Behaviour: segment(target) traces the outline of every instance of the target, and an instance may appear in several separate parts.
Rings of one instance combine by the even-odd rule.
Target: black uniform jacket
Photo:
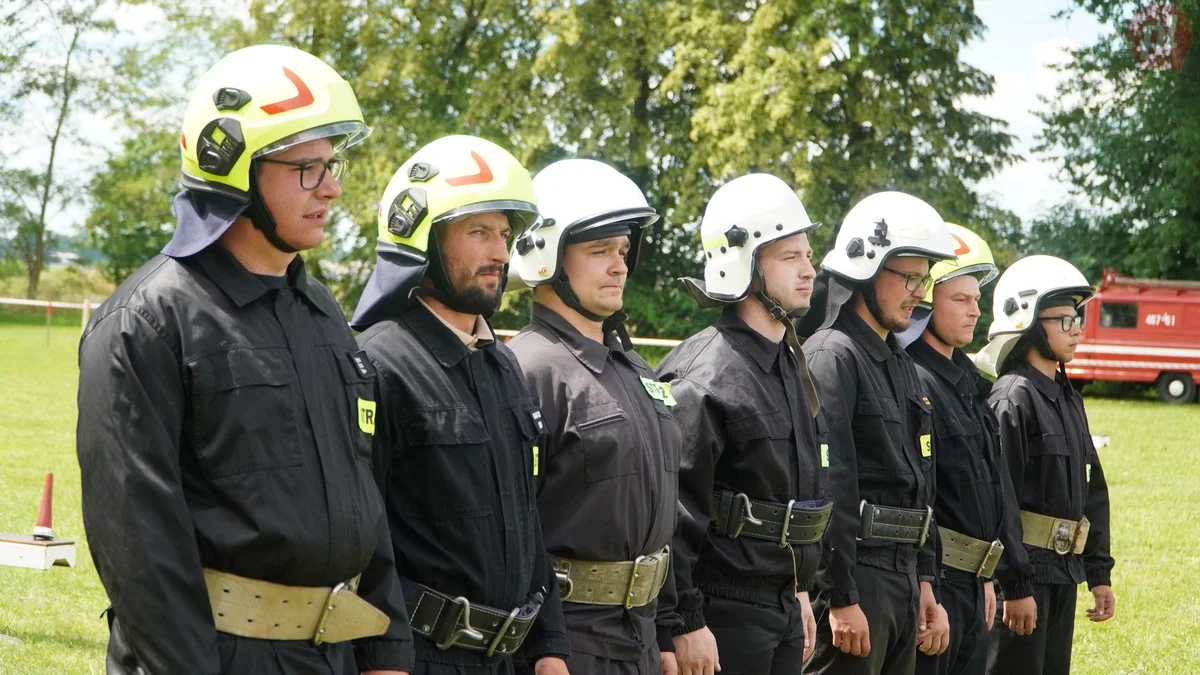
[[[77,448],[82,471],[83,513],[93,559],[113,606],[109,672],[188,673],[255,672],[255,655],[291,652],[300,663],[311,643],[250,640],[216,633],[201,571],[205,567],[286,585],[330,587],[365,572],[363,580],[378,589],[372,601],[393,619],[387,635],[364,643],[360,667],[409,667],[412,661],[411,636],[394,572],[382,501],[372,479],[370,429],[360,423],[360,411],[375,401],[374,372],[361,354],[330,291],[306,275],[299,257],[289,268],[286,287],[271,291],[218,244],[184,260],[158,256],[137,271],[94,314],[81,340]],[[287,672],[327,672],[326,657],[343,673],[356,672],[349,644],[323,645],[313,671],[296,666]]]
[[[611,333],[602,344],[584,336],[566,320],[541,304],[534,304],[530,324],[508,344],[522,367],[532,395],[545,417],[547,434],[540,447],[538,501],[546,547],[552,554],[569,558],[600,561],[628,561],[660,551],[670,543],[675,528],[681,434],[671,412],[674,402],[658,385],[653,371],[635,351],[625,351]],[[621,607],[564,603],[572,650],[618,660],[636,661],[648,647],[673,651],[674,583],[669,575],[657,602],[627,611]]]
[[[1007,486],[1007,469],[1000,452],[998,423],[986,401],[991,385],[962,350],[954,349],[952,359],[947,359],[922,339],[918,339],[906,349],[915,362],[919,378],[934,405],[933,423],[937,482],[935,516],[939,525],[974,538],[990,542],[999,539],[1005,547],[1020,546],[1020,533],[1004,526],[1004,514],[1018,509]]]
[[[835,503],[835,517],[825,540],[832,550],[821,583],[834,608],[859,603],[858,592],[853,575],[856,564],[903,569],[911,558],[904,552],[913,546],[877,540],[856,541],[861,503],[921,510],[933,505],[935,483],[931,426],[932,405],[919,380],[911,358],[898,345],[893,334],[882,340],[856,312],[847,307],[830,327],[816,331],[803,347],[822,402],[822,411],[828,427],[828,447],[830,462],[830,496]],[[915,563],[921,580],[935,581],[938,568],[936,524],[931,522],[929,536]]]
[[[1060,372],[1053,380],[1023,360],[995,382],[988,400],[999,419],[1002,446],[1019,509],[1076,521],[1086,515],[1091,526],[1082,556],[1069,553],[1061,556],[1047,549],[1015,545],[1007,549],[996,574],[1007,600],[1032,596],[1032,584],[1077,584],[1087,580],[1089,587],[1109,584],[1114,561],[1110,554],[1110,512],[1108,488],[1091,436],[1081,397]],[[1010,526],[1020,531],[1019,513]]]
[[[415,582],[452,596],[503,610],[521,607],[540,595],[545,603],[525,644],[532,657],[569,655],[558,591],[542,540],[535,493],[534,449],[544,428],[540,412],[532,400],[514,356],[502,343],[490,342],[473,352],[422,303],[413,302],[390,319],[372,325],[357,338],[381,374],[381,422],[376,431],[376,470],[384,490],[398,572],[409,595]],[[426,637],[415,635],[417,661],[468,664],[485,663],[484,655],[463,649],[440,650]]]
[[[714,491],[729,490],[756,499],[777,502],[820,500],[823,496],[821,460],[817,425],[805,399],[794,355],[786,340],[775,343],[748,327],[729,306],[715,324],[678,345],[658,367],[659,378],[669,383],[677,404],[673,411],[683,431],[683,459],[680,475],[680,513],[673,551],[673,564],[683,633],[703,628],[702,597],[698,576],[777,578],[782,584],[794,578],[801,590],[808,590],[821,557],[820,543],[782,548],[777,543],[754,538],[717,535],[710,528]]]

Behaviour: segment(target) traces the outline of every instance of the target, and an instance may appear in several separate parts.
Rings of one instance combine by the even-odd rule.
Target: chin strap
[[[799,318],[805,314],[807,310],[799,310],[787,311],[776,301],[766,294],[765,290],[754,293],[756,298],[773,318],[784,326],[786,339],[793,350],[797,363],[801,382],[811,413],[815,418],[821,407],[820,399],[808,368],[805,356],[802,350],[802,343],[793,324],[793,319]],[[765,289],[765,281],[760,277],[760,286]]]
[[[297,253],[298,249],[285,242],[279,235],[274,219],[262,198],[259,188],[255,167],[251,166],[250,173],[250,201],[244,213],[250,220],[256,229],[261,231],[270,244],[278,250],[284,253]]]

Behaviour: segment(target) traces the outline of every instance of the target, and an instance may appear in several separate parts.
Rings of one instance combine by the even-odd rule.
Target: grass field
[[[1113,579],[1118,601],[1116,618],[1105,624],[1093,625],[1083,617],[1091,596],[1081,592],[1076,636],[1074,672],[1086,674],[1200,674],[1200,596],[1191,586],[1200,576],[1200,428],[1200,405],[1175,407],[1153,401],[1092,398],[1088,403],[1093,433],[1110,434],[1112,444],[1101,452],[1115,505],[1113,545],[1118,564]],[[0,531],[27,533],[35,518],[44,473],[55,472],[55,533],[79,541],[79,566],[42,572],[0,567],[0,675],[102,673],[107,630],[100,613],[108,605],[90,559],[81,524],[79,478],[74,449],[77,326],[55,326],[47,347],[44,326],[0,323],[0,482]]]

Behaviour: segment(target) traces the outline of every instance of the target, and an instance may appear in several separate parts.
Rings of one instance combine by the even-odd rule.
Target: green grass
[[[1195,499],[1200,478],[1200,454],[1195,444],[1200,425],[1200,405],[1172,406],[1149,400],[1088,398],[1093,433],[1111,435],[1111,445],[1101,451],[1114,502],[1113,545],[1118,564],[1113,579],[1118,601],[1116,618],[1104,624],[1091,624],[1083,615],[1091,596],[1081,591],[1076,633],[1074,673],[1157,675],[1195,673],[1200,662],[1200,597],[1191,589],[1200,572],[1200,508]],[[27,533],[35,518],[44,473],[55,472],[55,532],[59,537],[76,539],[80,548],[77,568],[55,568],[45,572],[0,567],[0,634],[17,640],[0,638],[0,671],[3,675],[102,673],[107,630],[100,613],[108,605],[88,553],[80,515],[79,477],[74,448],[77,326],[55,326],[48,347],[43,326],[0,323],[0,492],[0,531]]]

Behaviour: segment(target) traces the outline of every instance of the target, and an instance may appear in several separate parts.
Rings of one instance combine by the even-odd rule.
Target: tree
[[[0,165],[1,179],[8,189],[3,199],[0,225],[14,234],[13,250],[25,266],[28,297],[36,297],[47,250],[47,223],[75,191],[58,164],[59,154],[68,141],[78,143],[82,140],[72,136],[69,119],[80,111],[97,106],[103,76],[97,69],[98,47],[90,42],[95,36],[113,31],[113,21],[102,18],[103,0],[90,0],[82,3],[38,4],[51,37],[26,50],[15,78],[15,98],[20,101],[18,124],[20,128],[41,127],[47,145],[45,158],[37,160],[36,169]]]
[[[1058,68],[1065,78],[1040,115],[1046,125],[1039,148],[1057,159],[1061,174],[1073,187],[1073,197],[1087,206],[1073,210],[1064,206],[1041,223],[1052,230],[1058,243],[1078,235],[1092,238],[1074,244],[1072,261],[1094,274],[1096,266],[1117,266],[1127,273],[1151,277],[1200,279],[1200,181],[1200,63],[1195,56],[1183,57],[1190,43],[1190,31],[1181,27],[1195,26],[1198,16],[1195,1],[1167,4],[1106,0],[1089,0],[1076,3],[1114,28],[1096,44],[1071,51],[1070,60]],[[1164,50],[1165,58],[1154,56],[1154,48]],[[1100,252],[1105,256],[1099,263],[1093,260]]]
[[[121,152],[110,158],[91,183],[91,195],[94,206],[88,216],[86,226],[91,244],[105,254],[103,265],[105,277],[117,284],[159,252],[170,239],[176,227],[171,208],[173,196],[177,189],[179,172],[178,135],[173,131],[147,131],[133,135],[123,143]]]

